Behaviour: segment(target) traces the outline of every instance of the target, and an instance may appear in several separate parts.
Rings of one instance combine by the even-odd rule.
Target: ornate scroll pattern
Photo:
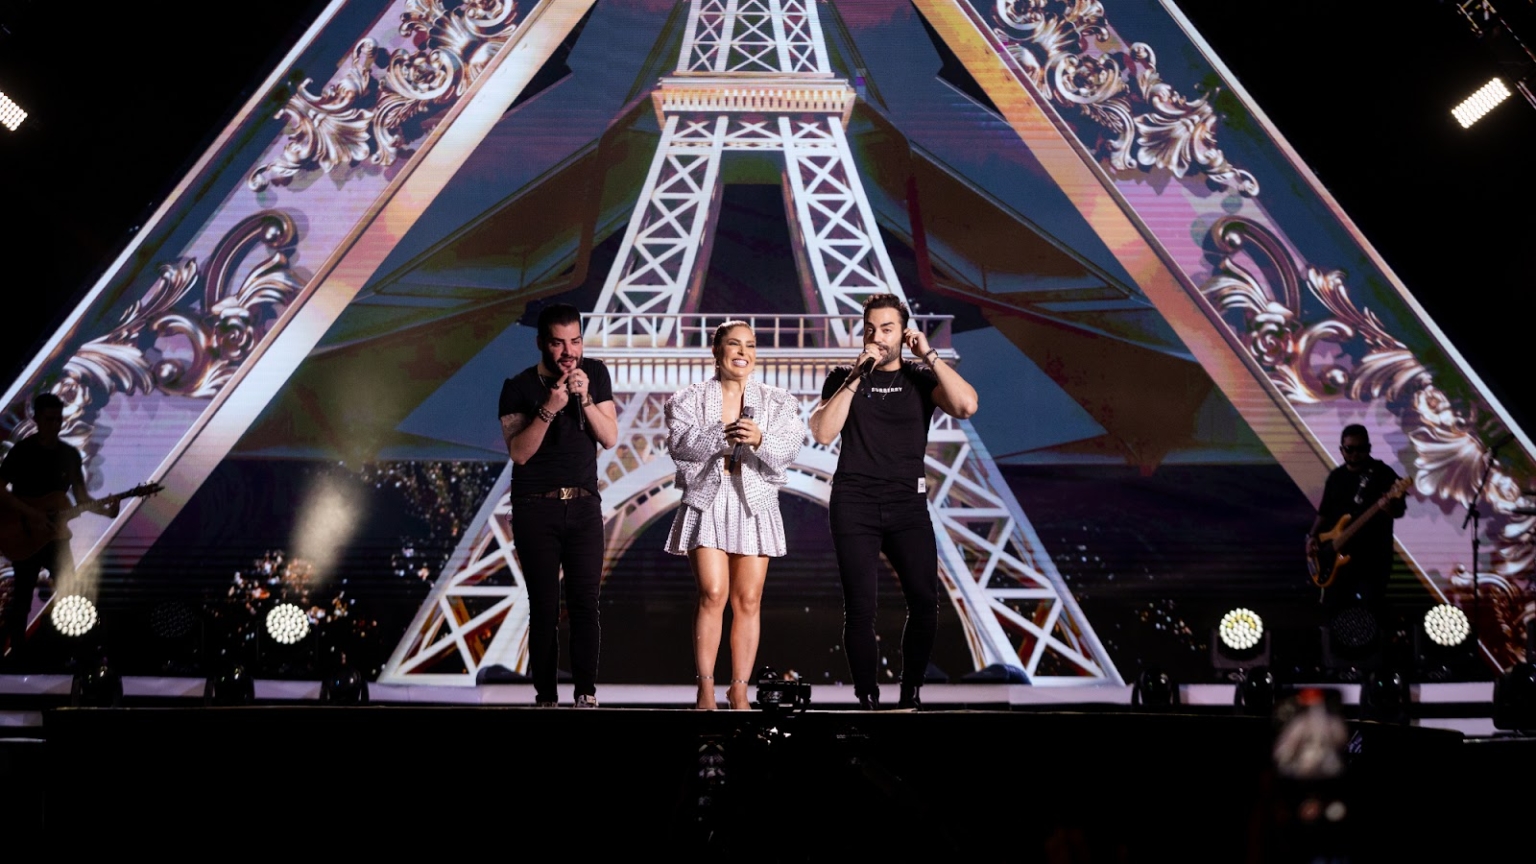
[[[1096,44],[1111,40],[1102,5],[1096,0],[996,0],[991,31],[1048,100],[1097,126],[1101,131],[1079,128],[1078,137],[1120,172],[1156,167],[1182,178],[1193,172],[1202,173],[1213,184],[1234,193],[1256,196],[1260,187],[1253,175],[1230,164],[1216,143],[1216,116],[1209,98],[1188,100],[1160,78],[1153,49],[1145,43],[1131,43],[1129,50],[1106,54]]]
[[[298,237],[293,220],[281,213],[266,210],[241,221],[218,242],[204,272],[194,258],[160,265],[157,280],[125,311],[117,325],[106,334],[84,343],[53,375],[49,389],[65,402],[62,438],[91,456],[95,416],[114,394],[135,395],[153,391],[197,398],[210,398],[226,384],[264,336],[268,324],[304,285],[288,261]],[[3,425],[10,431],[0,443],[0,453],[35,429],[24,400],[10,407]],[[237,282],[243,264],[259,245],[265,251]]]
[[[1298,267],[1284,245],[1264,227],[1237,217],[1224,217],[1211,228],[1210,239],[1221,259],[1200,291],[1217,305],[1234,331],[1246,338],[1249,353],[1291,403],[1306,404],[1344,397],[1360,401],[1384,400],[1407,433],[1415,453],[1413,471],[1416,489],[1424,497],[1465,507],[1474,502],[1485,469],[1489,478],[1481,499],[1493,510],[1492,534],[1498,538],[1490,580],[1479,588],[1480,605],[1488,625],[1482,629],[1487,647],[1506,665],[1522,659],[1522,624],[1536,619],[1536,551],[1531,534],[1536,527],[1536,499],[1524,494],[1521,481],[1495,462],[1487,442],[1505,437],[1507,430],[1475,402],[1455,399],[1437,384],[1433,374],[1404,343],[1390,335],[1374,313],[1357,305],[1348,293],[1343,272]],[[1448,592],[1459,605],[1471,606],[1470,575],[1456,574],[1449,581]],[[1301,285],[1328,313],[1323,318],[1305,314]],[[1250,272],[1238,259],[1244,252],[1259,272]]]
[[[289,140],[275,161],[256,167],[246,180],[250,188],[260,192],[272,184],[285,185],[302,172],[317,170],[327,173],[367,160],[385,168],[401,157],[431,118],[456,101],[485,69],[516,29],[517,4],[511,0],[464,0],[455,4],[437,0],[407,0],[399,31],[415,48],[397,48],[385,58],[375,40],[366,37],[356,44],[338,76],[318,94],[312,92],[313,79],[304,79],[277,118],[284,120]]]

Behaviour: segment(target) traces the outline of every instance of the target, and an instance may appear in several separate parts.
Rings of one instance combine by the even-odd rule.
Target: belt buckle
[[[576,498],[579,490],[578,487],[560,487],[559,492],[559,500],[568,501]]]

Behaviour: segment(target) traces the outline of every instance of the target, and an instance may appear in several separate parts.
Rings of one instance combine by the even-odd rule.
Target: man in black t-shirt
[[[8,503],[26,525],[29,534],[57,535],[37,551],[13,563],[13,584],[11,598],[4,612],[4,629],[0,632],[8,646],[7,665],[19,665],[25,645],[27,623],[40,573],[46,569],[56,587],[74,573],[74,561],[69,543],[67,525],[50,523],[45,511],[59,511],[75,504],[90,504],[94,500],[87,491],[80,451],[61,440],[64,403],[56,394],[44,392],[32,398],[32,415],[37,431],[15,444],[0,463],[0,487],[9,487]],[[97,508],[101,515],[116,517],[119,505],[115,501]]]
[[[513,469],[511,487],[513,539],[529,598],[529,661],[539,706],[557,705],[556,675],[561,573],[571,631],[571,658],[576,707],[596,707],[595,688],[600,642],[598,603],[604,548],[603,525],[597,478],[596,447],[611,448],[617,441],[617,421],[609,372],[601,361],[583,357],[581,317],[576,307],[560,303],[543,309],[538,320],[539,363],[503,383],[498,412]]]
[[[940,594],[937,570],[937,543],[928,508],[928,492],[924,462],[928,431],[935,406],[958,419],[970,418],[978,408],[976,391],[940,358],[921,330],[908,327],[909,309],[893,294],[869,296],[864,305],[864,348],[851,366],[834,368],[824,383],[821,400],[809,418],[813,439],[825,445],[842,436],[838,466],[833,479],[829,515],[845,602],[844,642],[860,707],[871,710],[879,708],[878,653],[875,626],[879,555],[884,554],[899,578],[909,613],[903,635],[900,707],[919,708],[919,690],[931,656],[937,625]],[[904,345],[925,362],[903,361],[901,354]]]
[[[1323,598],[1331,608],[1360,604],[1379,616],[1384,610],[1385,595],[1394,555],[1393,520],[1403,517],[1406,509],[1405,497],[1400,493],[1388,496],[1400,479],[1397,473],[1382,461],[1372,457],[1368,431],[1363,425],[1353,424],[1342,430],[1340,450],[1345,463],[1334,469],[1327,478],[1318,514],[1306,537],[1307,555],[1315,555],[1320,534],[1334,532],[1343,516],[1348,515],[1357,528],[1341,551],[1351,559],[1339,572],[1336,582],[1325,589]],[[1383,509],[1360,523],[1360,517],[1385,496],[1387,500]],[[1319,575],[1325,582],[1329,573]]]

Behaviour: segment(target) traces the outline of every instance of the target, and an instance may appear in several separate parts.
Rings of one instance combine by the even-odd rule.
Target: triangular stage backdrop
[[[731,316],[756,325],[764,376],[814,406],[827,369],[857,354],[859,301],[873,291],[899,293],[981,396],[975,419],[934,422],[929,483],[956,643],[947,674],[1016,665],[1036,684],[1122,683],[1162,647],[1196,663],[1214,610],[1233,602],[1308,603],[1300,543],[1346,424],[1365,423],[1383,460],[1414,481],[1407,516],[1398,522],[1397,600],[1409,605],[1450,601],[1476,616],[1485,661],[1501,667],[1519,659],[1533,607],[1531,443],[1172,4],[1154,0],[1021,4],[963,0],[689,0],[336,2],[324,11],[1,400],[5,449],[30,432],[29,397],[50,389],[67,402],[65,437],[88,454],[91,487],[103,494],[153,479],[166,491],[74,525],[79,584],[54,587],[97,595],[105,609],[225,595],[231,569],[273,577],[262,592],[239,587],[253,614],[304,579],[330,590],[332,611],[396,598],[380,629],[384,679],[472,685],[490,670],[526,666],[521,578],[507,522],[505,457],[493,408],[501,380],[535,361],[530,313],[558,299],[587,310],[586,350],[614,370],[622,440],[601,458],[612,590],[657,566],[651,541],[677,504],[659,409],[665,395],[709,373],[708,329]],[[263,479],[287,464],[318,466],[410,494],[391,554],[357,555],[374,513],[344,493]],[[836,572],[794,550],[769,575],[787,605],[836,608]],[[824,504],[837,451],[806,442],[788,492],[814,509]],[[1479,491],[1481,561],[1462,518]],[[797,634],[824,653],[838,642],[836,630]],[[610,610],[605,653],[613,647],[625,624]],[[379,579],[411,587],[391,593],[366,587]]]

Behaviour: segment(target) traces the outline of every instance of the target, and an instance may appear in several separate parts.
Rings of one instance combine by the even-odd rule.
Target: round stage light
[[[308,634],[310,627],[306,614],[298,606],[288,603],[282,603],[273,608],[266,617],[265,626],[270,636],[280,644],[289,645],[297,643]]]
[[[1254,612],[1245,608],[1238,608],[1230,611],[1224,615],[1219,624],[1218,631],[1219,637],[1224,645],[1231,650],[1247,650],[1257,645],[1261,640],[1263,633],[1262,619]]]
[[[174,601],[167,601],[156,606],[150,616],[150,626],[154,635],[162,639],[175,640],[188,635],[196,628],[198,622],[196,612],[187,604]]]
[[[1460,645],[1470,634],[1470,625],[1468,617],[1462,610],[1449,604],[1439,604],[1426,612],[1423,622],[1424,629],[1429,638],[1438,645],[1449,648]]]
[[[90,631],[98,622],[98,614],[95,606],[89,599],[81,595],[68,595],[55,600],[50,619],[56,630],[65,636],[72,637],[82,636]]]
[[[1377,623],[1374,615],[1366,608],[1359,606],[1353,606],[1340,611],[1330,622],[1329,631],[1332,638],[1340,648],[1355,651],[1367,648],[1376,642],[1378,632]]]

